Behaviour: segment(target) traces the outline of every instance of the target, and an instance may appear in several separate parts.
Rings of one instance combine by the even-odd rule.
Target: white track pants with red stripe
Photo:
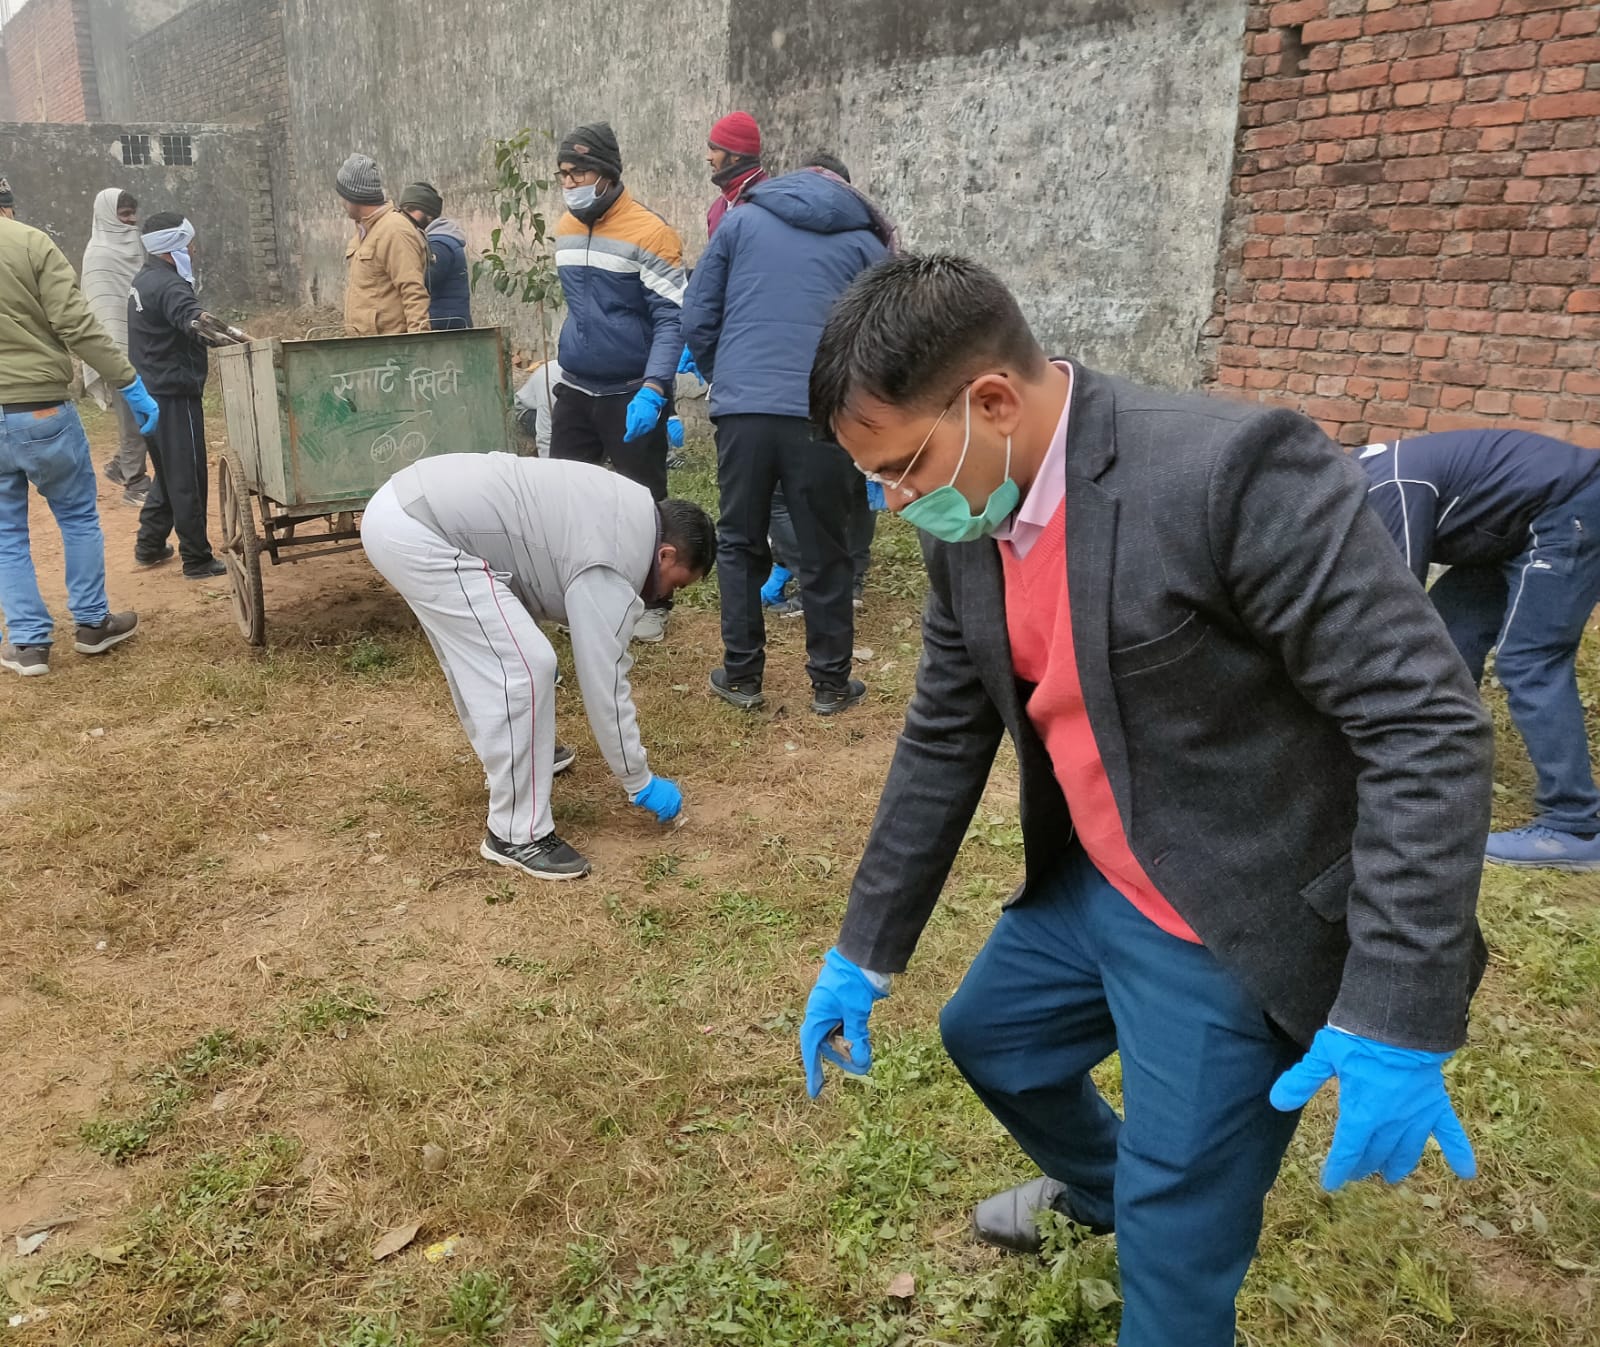
[[[521,602],[511,593],[504,575],[493,572],[485,561],[458,548],[406,513],[387,484],[372,499],[362,517],[361,538],[370,562],[405,599],[418,618],[445,673],[458,714],[490,783],[488,830],[504,841],[520,845],[553,831],[550,798],[555,739],[554,690],[558,663],[553,649]]]

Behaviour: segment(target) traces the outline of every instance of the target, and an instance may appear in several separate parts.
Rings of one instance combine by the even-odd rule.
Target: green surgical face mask
[[[1020,503],[1020,488],[1010,476],[1011,437],[1007,435],[1005,468],[1002,481],[990,494],[981,513],[973,514],[966,498],[953,485],[961,470],[971,441],[971,388],[966,393],[964,445],[951,481],[902,508],[899,514],[920,529],[943,541],[959,543],[990,535],[1003,526]]]

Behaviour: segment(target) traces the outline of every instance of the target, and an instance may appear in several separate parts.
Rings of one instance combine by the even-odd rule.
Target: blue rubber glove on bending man
[[[764,606],[773,607],[782,601],[784,589],[792,578],[792,572],[780,565],[774,564],[768,578],[759,591],[761,600]]]
[[[132,383],[119,391],[135,417],[141,434],[146,435],[153,434],[159,422],[159,408],[153,397],[149,394],[141,377],[137,376]]]
[[[1307,1056],[1278,1079],[1269,1096],[1273,1107],[1285,1112],[1302,1108],[1331,1076],[1339,1081],[1338,1119],[1322,1173],[1322,1187],[1331,1193],[1347,1182],[1378,1173],[1389,1183],[1399,1183],[1417,1167],[1430,1134],[1436,1138],[1450,1168],[1462,1179],[1474,1178],[1478,1169],[1471,1144],[1453,1110],[1443,1081],[1442,1066],[1452,1054],[1399,1048],[1327,1026],[1316,1033]]]
[[[669,447],[675,449],[683,448],[685,441],[685,429],[681,418],[677,416],[668,417],[667,430],[667,435]]]
[[[801,1052],[809,1096],[816,1099],[823,1086],[822,1059],[827,1059],[851,1074],[865,1075],[871,1067],[871,1048],[868,1020],[873,1003],[888,994],[888,987],[833,949],[829,950],[808,1001],[800,1033]],[[844,1057],[827,1041],[836,1034],[841,1034],[850,1057]]]
[[[651,432],[659,422],[667,403],[666,397],[655,388],[645,385],[638,390],[627,407],[624,441],[631,442]]]
[[[644,788],[631,797],[631,803],[654,814],[659,823],[668,823],[682,811],[682,792],[673,781],[653,775]]]
[[[678,374],[690,374],[702,383],[706,382],[699,370],[690,349],[685,345],[677,369]]]

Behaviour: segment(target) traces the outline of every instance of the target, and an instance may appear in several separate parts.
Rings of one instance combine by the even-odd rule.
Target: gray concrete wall
[[[1191,386],[1202,374],[1195,343],[1210,311],[1237,117],[1245,0],[908,0],[868,5],[855,0],[749,0],[734,7],[729,62],[735,100],[758,113],[778,159],[790,164],[817,145],[832,148],[900,224],[908,248],[957,250],[988,261],[1011,283],[1045,344],[1107,368],[1173,386]]]
[[[376,157],[391,193],[417,177],[433,182],[445,195],[447,212],[463,222],[475,250],[487,243],[493,219],[486,140],[529,126],[559,135],[578,122],[607,118],[618,132],[629,188],[678,228],[692,252],[704,242],[704,211],[713,191],[704,176],[704,139],[711,120],[732,106],[727,100],[727,0],[599,0],[578,9],[508,0],[457,0],[447,7],[355,0],[335,6],[316,0],[287,0],[286,25],[290,79],[290,139],[298,180],[295,194],[302,251],[302,291],[317,302],[340,302],[349,225],[332,188],[335,170],[356,148]],[[488,296],[474,298],[481,322],[503,316]],[[547,215],[554,224],[560,197],[552,187]]]
[[[111,185],[130,191],[139,199],[141,218],[162,210],[181,210],[193,220],[198,232],[196,260],[201,277],[203,302],[215,311],[244,310],[269,300],[262,240],[270,241],[272,228],[266,193],[266,152],[261,133],[246,129],[184,124],[78,124],[0,123],[0,159],[16,193],[18,218],[49,233],[77,269],[90,233],[94,196]],[[192,138],[194,164],[190,167],[128,166],[122,163],[120,135],[125,131],[151,134],[153,151],[162,132],[187,132]]]

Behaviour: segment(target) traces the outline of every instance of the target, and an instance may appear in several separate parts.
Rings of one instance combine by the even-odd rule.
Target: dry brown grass
[[[667,644],[640,652],[635,685],[654,762],[685,786],[689,824],[666,832],[629,807],[590,743],[569,666],[557,719],[580,764],[557,784],[557,826],[596,862],[588,882],[550,887],[510,878],[477,861],[483,785],[422,637],[357,555],[267,573],[270,652],[252,653],[236,637],[220,593],[128,570],[129,514],[104,501],[115,595],[135,595],[147,623],[138,639],[104,661],[61,655],[49,679],[0,684],[0,952],[7,1077],[0,1173],[0,1230],[69,1208],[81,1220],[0,1273],[13,1309],[42,1303],[53,1313],[17,1340],[54,1343],[379,1344],[391,1313],[404,1333],[439,1324],[463,1266],[504,1274],[520,1306],[506,1341],[532,1342],[547,1306],[555,1343],[612,1340],[572,1326],[585,1295],[613,1325],[631,1322],[627,1284],[637,1268],[673,1262],[672,1242],[725,1251],[735,1230],[766,1232],[788,1297],[750,1342],[849,1341],[1088,1341],[1099,1320],[1063,1317],[1059,1276],[975,1250],[963,1231],[965,1204],[1027,1169],[943,1063],[930,1029],[1018,868],[1013,778],[1003,766],[914,968],[874,1019],[884,1059],[875,1082],[833,1082],[820,1105],[805,1099],[793,1033],[816,963],[833,936],[912,682],[916,648],[904,536],[893,535],[857,641],[873,647],[871,703],[831,722],[808,712],[799,623],[773,624],[768,714],[742,716],[702,691],[718,640],[709,594],[679,608]],[[1486,992],[1461,1080],[1489,1177],[1471,1189],[1429,1174],[1396,1194],[1365,1190],[1327,1203],[1310,1185],[1325,1118],[1297,1142],[1244,1310],[1251,1342],[1582,1343],[1592,1321],[1600,1167],[1595,1155],[1596,1020],[1593,885],[1496,881],[1486,910],[1512,934]],[[126,1166],[86,1147],[83,1123],[149,1120],[166,1087],[178,1102]],[[915,1315],[883,1318],[882,1284],[899,1267],[915,1267],[928,1290]],[[424,1225],[416,1248],[375,1265],[366,1250],[378,1233],[411,1219]],[[464,1236],[461,1255],[435,1267],[418,1250],[452,1233]],[[728,1271],[671,1271],[690,1300]],[[1070,1277],[1103,1275],[1105,1254],[1092,1254]],[[1504,772],[1511,807],[1523,785],[1514,759]]]

